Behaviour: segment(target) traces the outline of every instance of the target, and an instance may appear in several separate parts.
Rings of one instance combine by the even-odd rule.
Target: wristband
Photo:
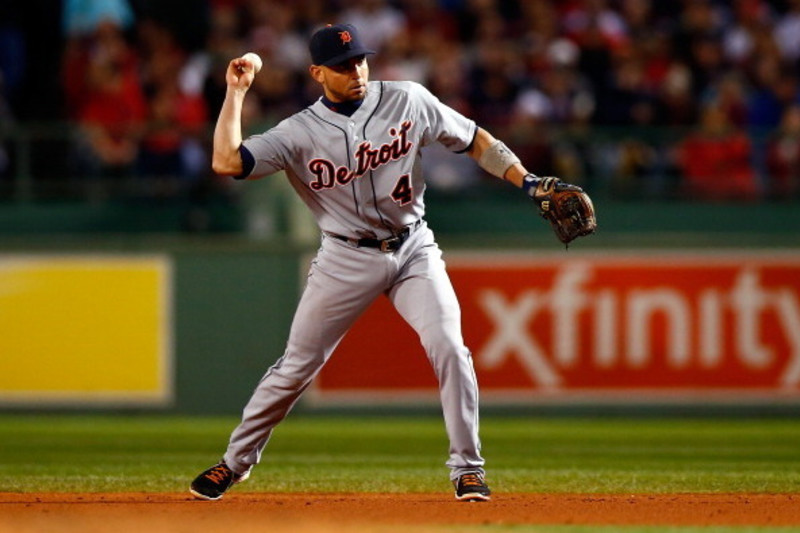
[[[523,179],[522,188],[529,197],[533,199],[535,196],[535,192],[538,186],[542,179],[532,173],[528,173]]]

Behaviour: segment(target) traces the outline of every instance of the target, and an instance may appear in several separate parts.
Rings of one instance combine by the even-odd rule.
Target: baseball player
[[[460,308],[434,236],[423,218],[425,184],[421,170],[420,149],[436,141],[454,152],[467,154],[489,173],[522,188],[533,198],[544,180],[526,172],[515,155],[474,122],[443,104],[419,83],[369,81],[368,55],[375,53],[363,46],[355,27],[346,23],[323,27],[312,36],[309,46],[312,60],[310,76],[322,86],[323,97],[264,133],[242,140],[240,116],[245,95],[254,78],[254,65],[244,57],[231,60],[226,71],[227,92],[214,133],[212,167],[217,174],[256,179],[282,170],[312,212],[321,231],[321,245],[313,262],[291,328],[285,352],[264,375],[243,411],[242,421],[233,431],[221,462],[200,474],[191,484],[191,492],[200,499],[217,500],[234,484],[245,480],[258,462],[275,426],[282,421],[315,377],[359,315],[380,295],[386,295],[420,338],[438,380],[444,419],[449,442],[448,468],[458,501],[486,501],[490,499],[478,431],[478,387],[470,354],[462,339]]]

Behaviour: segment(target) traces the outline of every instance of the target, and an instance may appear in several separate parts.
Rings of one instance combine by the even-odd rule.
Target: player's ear
[[[323,70],[320,66],[311,64],[309,68],[309,72],[312,78],[319,83],[323,83],[323,74],[322,70]]]

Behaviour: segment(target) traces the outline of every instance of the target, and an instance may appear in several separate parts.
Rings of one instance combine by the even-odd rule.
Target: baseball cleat
[[[453,483],[455,487],[455,498],[460,501],[474,501],[476,502],[489,501],[491,492],[482,475],[478,473],[466,473],[458,477]]]
[[[225,462],[221,462],[201,473],[193,482],[190,487],[190,492],[197,498],[210,501],[219,500],[223,495],[232,485],[244,481],[249,477],[250,471],[247,471],[243,474],[237,474],[230,469]]]

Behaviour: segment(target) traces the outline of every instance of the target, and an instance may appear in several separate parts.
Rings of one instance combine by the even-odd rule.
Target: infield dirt
[[[73,533],[113,532],[118,533],[230,532],[245,533],[266,531],[284,533],[439,531],[446,525],[578,524],[595,525],[709,525],[800,526],[800,494],[647,494],[629,495],[574,494],[498,494],[488,503],[457,503],[449,494],[309,494],[231,493],[218,502],[199,501],[186,494],[132,493],[0,493],[0,532],[30,533],[34,532]]]

